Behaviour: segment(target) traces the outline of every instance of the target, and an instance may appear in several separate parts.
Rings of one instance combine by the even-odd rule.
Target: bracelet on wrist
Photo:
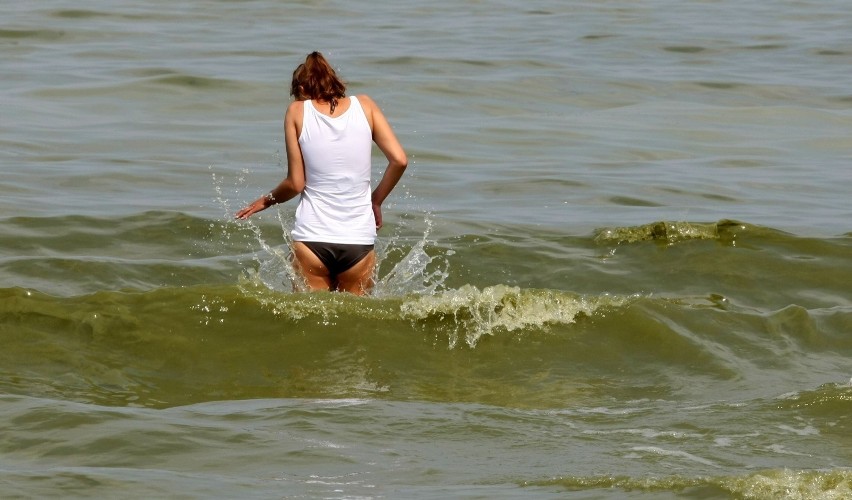
[[[271,204],[276,204],[276,201],[275,197],[271,191],[263,196],[264,199]]]

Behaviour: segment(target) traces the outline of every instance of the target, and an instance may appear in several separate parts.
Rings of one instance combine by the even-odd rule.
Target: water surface
[[[850,496],[852,307],[850,168],[852,162],[851,15],[842,1],[462,2],[218,1],[52,2],[7,4],[0,9],[0,300],[0,484],[6,497],[425,498],[845,498]],[[282,122],[291,70],[312,50],[324,51],[355,93],[368,93],[382,106],[409,154],[409,170],[385,209],[378,285],[374,297],[291,293],[287,246],[295,202],[238,223],[232,214],[284,176]]]

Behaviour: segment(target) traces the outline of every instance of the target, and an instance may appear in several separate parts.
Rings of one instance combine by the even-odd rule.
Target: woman
[[[236,218],[244,219],[275,204],[285,202],[300,194],[292,237],[293,241],[292,252],[294,268],[303,278],[309,291],[345,291],[361,295],[371,291],[376,261],[374,246],[377,231],[382,225],[381,205],[398,182],[407,166],[407,157],[387,120],[377,105],[367,95],[345,98],[346,87],[321,53],[313,52],[294,70],[290,93],[296,99],[288,107],[285,117],[285,140],[288,169],[287,177],[271,191],[236,213]],[[371,194],[371,154],[373,141],[387,158],[388,165],[381,180]]]

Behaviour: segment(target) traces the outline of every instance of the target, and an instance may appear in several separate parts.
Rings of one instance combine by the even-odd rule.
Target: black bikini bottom
[[[321,260],[328,270],[331,277],[335,277],[349,269],[359,262],[365,257],[374,249],[374,245],[348,244],[344,244],[317,242],[301,241],[306,246]]]

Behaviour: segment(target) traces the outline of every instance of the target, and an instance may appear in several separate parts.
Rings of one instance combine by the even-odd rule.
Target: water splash
[[[377,264],[373,296],[383,298],[416,295],[433,294],[441,290],[450,271],[447,257],[455,253],[450,249],[439,249],[430,238],[433,225],[432,214],[423,210],[400,218],[389,237],[380,237],[376,242]],[[239,282],[246,292],[257,293],[256,284],[262,284],[265,288],[278,292],[287,292],[304,289],[300,277],[293,267],[289,249],[293,243],[290,233],[295,221],[295,202],[279,205],[269,211],[275,210],[280,227],[281,244],[270,243],[256,220],[234,221],[233,214],[236,210],[225,193],[224,178],[212,173],[213,184],[216,195],[216,201],[224,211],[223,237],[230,240],[233,234],[243,234],[249,246],[256,246]],[[241,199],[249,171],[243,168],[231,190],[234,198]],[[411,194],[404,190],[403,196],[410,198]],[[424,224],[423,228],[416,228],[416,224]],[[388,272],[383,271],[392,264]]]
[[[290,258],[290,230],[295,220],[294,203],[275,206],[279,228],[272,237],[283,240],[283,244],[271,244],[255,218],[237,223],[232,221],[233,208],[221,188],[221,181],[215,176],[217,200],[226,211],[228,230],[249,235],[247,246],[255,248],[238,284],[242,293],[257,300],[276,314],[296,320],[315,316],[322,325],[333,325],[352,314],[363,318],[402,320],[410,323],[414,328],[446,334],[449,349],[464,346],[474,348],[482,337],[503,332],[517,332],[525,330],[546,330],[551,325],[570,325],[584,315],[589,316],[605,306],[619,307],[635,297],[617,297],[606,294],[590,297],[554,290],[523,289],[505,285],[496,285],[479,289],[471,284],[455,289],[444,289],[450,272],[449,257],[455,253],[452,249],[439,247],[431,238],[434,222],[429,212],[407,213],[394,223],[392,233],[377,240],[377,275],[372,297],[362,298],[341,294],[291,294],[298,279]],[[237,182],[244,183],[244,175]]]
[[[284,231],[285,224],[291,226],[295,216],[290,212],[281,209],[280,205],[275,208],[282,228],[285,245],[276,245],[268,241],[256,220],[237,221],[233,218],[237,208],[231,204],[230,198],[225,193],[224,178],[213,172],[211,166],[211,173],[214,190],[216,194],[215,200],[223,209],[221,235],[224,240],[231,240],[233,236],[238,235],[242,237],[247,247],[255,247],[250,254],[250,263],[245,263],[246,267],[241,283],[259,282],[269,289],[281,291],[292,290],[298,278],[289,260],[289,231]],[[243,168],[233,184],[231,197],[238,200],[253,199],[256,197],[242,195],[251,170]],[[239,258],[243,264],[244,258]]]
[[[403,239],[399,234],[400,228],[394,236],[385,243],[380,240],[377,253],[379,260],[377,271],[381,269],[381,263],[387,260],[389,255],[395,252],[404,253],[403,257],[395,264],[391,270],[382,276],[377,278],[373,296],[380,297],[404,296],[409,294],[424,295],[431,295],[437,293],[443,286],[445,281],[449,275],[449,262],[446,258],[454,254],[453,250],[447,249],[442,252],[431,256],[427,251],[427,246],[434,248],[434,243],[429,239],[433,224],[430,214],[426,213],[424,218],[425,230],[416,242],[405,252],[406,246],[402,243]]]

